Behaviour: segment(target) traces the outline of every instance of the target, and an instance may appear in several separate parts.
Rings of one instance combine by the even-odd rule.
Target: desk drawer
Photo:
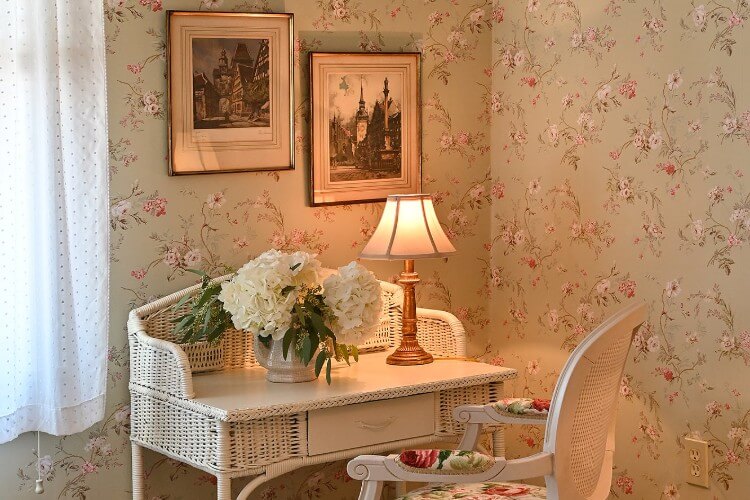
[[[418,395],[310,411],[308,415],[308,454],[316,455],[411,438],[432,435],[435,431],[435,414],[434,393]]]

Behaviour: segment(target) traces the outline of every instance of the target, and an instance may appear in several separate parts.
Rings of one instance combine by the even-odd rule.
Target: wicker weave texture
[[[624,336],[615,341],[609,348],[602,352],[594,362],[591,370],[585,380],[584,385],[578,399],[573,424],[570,448],[571,469],[573,480],[582,495],[589,496],[595,489],[599,479],[607,441],[610,422],[600,416],[613,414],[617,401],[620,376],[630,345],[630,337]]]
[[[144,443],[157,450],[205,470],[225,472],[236,472],[245,471],[292,458],[306,456],[306,413],[275,416],[253,420],[227,423],[149,395],[133,392],[131,402],[132,408],[131,439]],[[222,458],[218,441],[221,431],[226,432],[228,440],[225,447],[230,452]]]
[[[265,473],[268,478],[307,462],[315,463],[325,457],[307,457],[307,408],[303,405],[280,412],[271,411],[260,414],[227,415],[194,401],[193,374],[207,371],[258,366],[253,351],[251,335],[231,328],[218,343],[179,344],[173,332],[173,319],[183,314],[187,306],[173,312],[172,306],[185,296],[197,293],[201,286],[196,285],[154,301],[130,312],[128,323],[131,368],[132,440],[134,444],[134,498],[142,498],[143,484],[140,446],[146,447],[216,475],[220,483],[217,489],[222,499],[228,498],[228,478]],[[448,312],[418,309],[418,336],[423,346],[437,356],[452,357],[466,356],[465,332],[459,320]],[[454,423],[452,411],[455,406],[470,403],[488,403],[502,396],[502,383],[480,381],[478,386],[442,390],[437,397],[436,435],[409,441],[427,441],[460,435],[464,426]],[[403,293],[401,286],[381,281],[383,313],[376,335],[361,346],[361,351],[395,346],[400,342]],[[385,445],[330,454],[332,459],[352,456],[358,452],[385,450]],[[405,396],[397,390],[389,391],[388,398]],[[222,276],[217,281],[227,280],[231,276]]]
[[[146,443],[152,447],[171,455],[179,457],[186,462],[204,469],[219,470],[219,464],[217,436],[218,436],[218,424],[217,420],[159,399],[131,391],[131,440]]]
[[[194,398],[189,360],[185,352],[178,346],[159,339],[153,339],[141,331],[137,331],[129,334],[130,365],[130,378],[131,384],[135,384],[181,398]],[[129,324],[133,324],[132,317]]]
[[[436,426],[436,435],[448,437],[460,436],[465,432],[466,426],[453,418],[453,410],[459,406],[470,404],[488,404],[497,401],[503,397],[503,383],[492,383],[467,387],[440,391],[436,400],[436,413],[437,417]]]
[[[242,422],[230,422],[230,462],[227,470],[245,470],[293,458],[306,456],[307,452],[305,445],[307,441],[307,412],[303,412],[295,414],[277,416]]]
[[[440,311],[417,308],[417,338],[420,344],[425,350],[438,357],[466,356],[465,330],[460,321],[451,314]],[[400,327],[397,333],[400,341]]]
[[[221,341],[217,343],[199,342],[192,344],[179,344],[188,357],[192,374],[225,368],[237,368],[257,366],[252,347],[252,338],[247,334],[232,328],[226,332]],[[190,309],[187,304],[175,311],[170,307],[186,295],[193,295],[199,291],[199,286],[193,286],[149,304],[135,310],[136,315],[142,322],[142,328],[150,337],[178,344],[180,339],[173,333],[174,325],[173,320],[185,314]],[[401,329],[401,309],[403,297],[402,289],[397,285],[381,281],[383,309],[380,323],[375,335],[359,347],[363,351],[394,346]],[[456,343],[452,333],[449,338],[433,340],[443,351]],[[439,337],[438,327],[434,320],[424,325],[426,335]],[[228,275],[216,279],[219,283],[232,277]]]

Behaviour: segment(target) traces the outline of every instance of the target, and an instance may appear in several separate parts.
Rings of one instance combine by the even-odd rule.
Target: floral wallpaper
[[[743,85],[742,47],[750,47],[747,0],[419,0],[105,0],[109,82],[112,260],[110,365],[107,419],[86,432],[62,438],[43,436],[40,462],[48,497],[84,499],[130,498],[128,367],[125,319],[131,308],[194,282],[185,269],[196,266],[217,275],[270,248],[315,250],[326,265],[339,266],[354,258],[376,225],[382,204],[313,208],[306,206],[309,154],[306,52],[313,50],[423,51],[423,189],[435,195],[438,214],[460,252],[448,261],[420,261],[419,304],[453,311],[468,327],[471,354],[489,362],[520,368],[519,378],[507,391],[518,396],[550,394],[565,357],[594,325],[623,302],[643,299],[650,305],[650,319],[638,333],[622,384],[612,498],[668,499],[741,498],[749,488],[750,447],[747,366],[750,361],[750,318],[742,304],[748,290],[743,267],[750,231],[750,193],[742,161],[750,144],[750,89]],[[295,12],[296,169],[292,171],[167,177],[165,10]],[[252,499],[352,499],[359,485],[348,479],[342,462],[303,469],[261,486]],[[212,498],[212,477],[161,456],[147,453],[147,498],[167,500]],[[0,447],[0,481],[10,498],[35,498],[37,440],[32,434]],[[680,438],[688,435],[706,438],[710,447],[710,490],[686,484],[682,464],[686,454]],[[538,428],[512,427],[507,435],[510,456],[532,453],[544,438]],[[398,263],[363,262],[385,280],[398,273]]]
[[[107,419],[86,432],[62,438],[42,436],[41,469],[48,497],[71,499],[130,499],[130,468],[127,340],[125,322],[130,308],[194,283],[194,276],[184,269],[198,267],[214,275],[236,267],[269,248],[315,251],[326,266],[338,267],[355,258],[376,226],[383,204],[312,208],[307,203],[309,157],[307,51],[424,51],[423,187],[437,196],[439,214],[462,253],[449,261],[424,261],[416,264],[424,279],[419,302],[453,311],[465,321],[473,339],[482,339],[488,318],[485,299],[476,293],[484,283],[480,272],[468,278],[459,270],[476,263],[489,232],[489,114],[478,124],[476,119],[492,80],[483,70],[488,66],[494,10],[490,2],[319,0],[104,0],[107,44],[111,189],[111,317],[109,386]],[[165,22],[167,9],[182,10],[295,13],[296,150],[299,159],[295,171],[167,177]],[[306,468],[271,482],[257,490],[252,499],[353,498],[359,486],[347,477],[344,462]],[[215,497],[213,477],[153,453],[146,453],[148,499],[173,500]],[[36,476],[36,438],[29,434],[0,447],[1,498],[39,498],[32,493]],[[364,264],[387,280],[399,271],[399,264],[368,262]],[[464,88],[478,90],[466,96]]]
[[[614,0],[595,2],[576,0],[503,2],[504,20],[494,28],[492,46],[492,82],[491,185],[498,194],[492,206],[489,259],[483,264],[493,328],[488,352],[497,354],[501,362],[524,370],[514,389],[515,395],[549,394],[564,359],[585,334],[607,314],[630,300],[645,300],[651,315],[636,337],[622,383],[612,498],[678,499],[744,498],[750,490],[749,382],[745,375],[750,361],[750,320],[746,306],[750,201],[745,160],[750,144],[750,93],[739,61],[750,46],[748,1]],[[708,440],[710,490],[686,484],[684,435]],[[527,454],[540,445],[541,433],[518,427],[508,434],[515,455]]]

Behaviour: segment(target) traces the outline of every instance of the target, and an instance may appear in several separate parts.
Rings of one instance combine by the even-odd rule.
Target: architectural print
[[[331,111],[329,139],[330,169],[330,182],[377,179],[396,178],[401,176],[402,163],[401,148],[401,101],[402,85],[397,76],[380,73],[372,73],[365,75],[329,75],[329,82]],[[357,87],[359,99],[355,106],[353,100],[357,94],[352,90]],[[355,88],[354,81],[360,84]]]
[[[293,92],[294,71],[293,58],[293,15],[285,13],[261,13],[168,11],[167,68],[169,111],[169,175],[290,169],[294,167],[295,153],[294,147]]]
[[[338,53],[310,52],[311,141],[312,145],[311,180],[311,201],[313,205],[368,202],[386,199],[389,194],[415,194],[421,191],[421,112],[419,108],[420,94],[420,53]]]
[[[192,43],[193,69],[193,120],[195,129],[266,127],[270,126],[269,61],[269,39],[195,38]]]

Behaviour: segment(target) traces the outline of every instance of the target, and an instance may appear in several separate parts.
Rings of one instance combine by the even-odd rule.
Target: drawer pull
[[[373,431],[382,430],[386,428],[396,421],[397,417],[389,417],[389,418],[380,423],[369,423],[359,420],[354,422],[362,429],[371,430]]]

